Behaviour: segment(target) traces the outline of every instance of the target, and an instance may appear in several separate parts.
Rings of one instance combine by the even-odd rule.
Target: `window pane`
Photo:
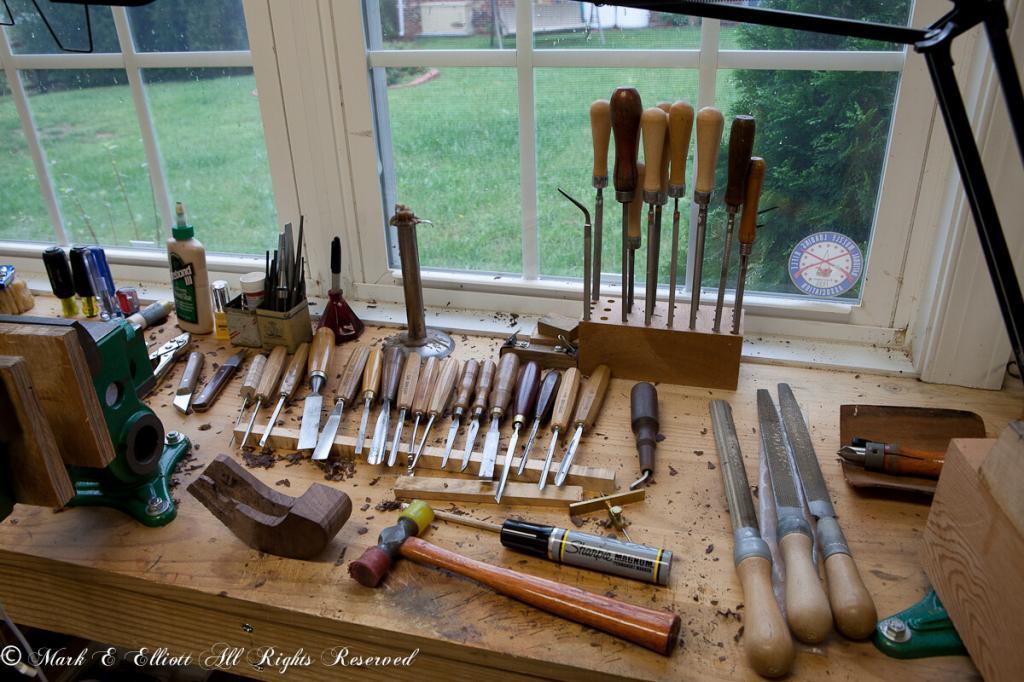
[[[48,158],[50,171],[70,240],[86,244],[162,246],[164,229],[153,199],[147,165],[131,94],[124,70],[27,70],[23,75],[37,129]]]
[[[536,49],[563,49],[587,48],[602,49],[697,49],[700,44],[701,18],[652,11],[565,0],[534,0],[534,38]]]
[[[0,238],[22,240],[54,242],[55,235],[44,204],[35,170],[22,129],[20,118],[17,111],[4,73],[0,70],[0,186],[2,193],[0,204]]]
[[[397,191],[396,200],[411,207],[417,215],[435,223],[418,229],[419,254],[423,267],[521,273],[521,202],[519,184],[518,121],[516,75],[515,69],[489,68],[441,68],[438,76],[414,87],[388,88],[387,95]]]
[[[11,45],[12,52],[16,54],[49,54],[62,52],[47,28],[42,18],[30,0],[7,0],[15,25],[4,27]],[[84,6],[78,4],[67,4],[46,0],[37,3],[63,47],[78,50],[88,50],[89,42]],[[93,51],[97,53],[116,53],[120,50],[110,8],[105,6],[94,6],[89,9],[93,38]],[[1,7],[0,18],[7,19]]]
[[[377,49],[514,49],[516,40],[515,15],[515,0],[501,0],[482,2],[470,0],[365,0],[370,27],[369,48]],[[375,34],[374,27],[379,21],[379,33]]]
[[[261,253],[277,234],[277,221],[255,81],[251,69],[145,69],[143,74],[172,199],[185,203],[190,219],[197,228],[197,235],[210,251],[241,253]]]
[[[791,281],[788,261],[795,246],[805,237],[828,230],[840,233],[855,241],[867,259],[899,73],[746,70],[719,72],[717,101],[726,117],[726,137],[732,115],[751,114],[758,120],[754,153],[765,158],[767,171],[760,209],[777,207],[762,216],[748,274],[747,290],[797,295],[802,293]],[[719,156],[717,188],[708,227],[703,286],[718,287],[725,219],[721,201],[726,179],[727,139]],[[729,287],[734,287],[739,252],[734,240]],[[842,298],[859,300],[862,279]]]
[[[721,28],[721,44],[723,49],[791,50],[902,50],[904,46],[890,43],[746,24],[741,25],[723,21]],[[913,0],[764,0],[758,3],[760,7],[906,26],[909,22]]]
[[[249,45],[241,0],[204,0],[200,3],[193,0],[161,0],[152,4],[128,9],[135,48],[141,52],[159,51],[170,52],[239,50],[249,50]]]
[[[696,101],[698,73],[694,70],[581,68],[567,69],[542,68],[536,71],[536,97],[538,148],[538,206],[540,237],[540,270],[543,275],[583,277],[582,214],[556,191],[559,186],[593,211],[595,192],[592,183],[593,148],[589,120],[589,105],[596,99],[608,99],[616,86],[634,86],[639,91],[645,107],[655,106],[659,101]],[[602,252],[602,272],[621,274],[621,205],[616,201],[611,180],[604,192],[604,222]],[[671,250],[671,222],[673,204],[671,200],[663,210],[660,267],[661,281],[667,284]],[[680,209],[683,214],[680,227],[680,262],[678,282],[682,284],[686,249],[686,235],[690,198],[680,199]],[[643,282],[646,275],[646,252],[644,247],[636,254],[636,281]],[[612,139],[609,151],[609,176],[613,173],[614,143]],[[646,209],[642,222],[646,246]]]

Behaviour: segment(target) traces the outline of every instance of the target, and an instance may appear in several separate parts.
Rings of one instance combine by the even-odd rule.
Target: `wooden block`
[[[977,667],[987,680],[1016,680],[1024,666],[1024,620],[1017,615],[1024,612],[1024,538],[988,490],[980,470],[997,441],[989,439],[955,439],[948,450],[923,537],[922,561],[926,572]],[[1024,449],[1018,446],[1014,456],[1024,458]],[[1014,482],[1018,491],[1024,488],[1024,479]]]
[[[55,437],[61,456],[66,464],[86,467],[103,468],[116,457],[86,359],[75,330],[68,327],[28,324],[0,323],[0,355],[20,356],[25,359],[36,395]]]
[[[1021,453],[1024,449],[1024,423],[1016,421],[1010,423],[997,440],[992,450],[981,467],[983,481],[994,499],[1020,534],[1024,536],[1024,497],[1021,493],[1024,486],[1024,458]]]
[[[568,485],[578,486],[586,490],[605,493],[612,492],[616,489],[615,470],[605,468],[571,465],[566,481]],[[268,446],[274,449],[296,450],[299,430],[277,426],[268,440]],[[442,447],[426,446],[416,467],[431,470],[440,470],[444,451]],[[339,435],[335,439],[332,454],[348,458],[354,457],[356,437]],[[536,458],[530,460],[519,480],[537,484],[544,463],[542,459]],[[480,452],[474,451],[464,475],[473,476],[478,475],[481,459]],[[461,465],[462,455],[453,451],[448,463],[448,472],[456,473]],[[250,444],[261,437],[266,426],[256,424],[250,436]],[[408,451],[407,444],[403,442],[399,448],[399,464],[407,461]],[[246,423],[242,423],[235,431],[237,443],[241,441]],[[553,482],[558,467],[552,466],[549,476],[549,483]],[[369,445],[370,437],[364,445],[364,453]]]
[[[731,335],[731,310],[724,311],[721,332],[712,333],[714,305],[704,305],[699,309],[696,330],[688,330],[688,303],[677,302],[673,328],[667,328],[667,302],[657,302],[650,327],[644,324],[643,301],[636,303],[626,323],[621,322],[620,298],[603,297],[592,308],[591,321],[580,322],[578,366],[581,372],[588,375],[597,365],[608,364],[613,377],[730,390],[737,388],[742,347],[742,321],[739,334]]]
[[[0,356],[0,443],[5,444],[11,475],[15,502],[40,506],[63,507],[74,495],[74,489],[59,451],[52,431],[34,392],[26,361],[19,357]]]
[[[572,342],[578,338],[580,320],[579,319],[553,313],[549,313],[538,320],[536,328],[536,334],[557,340],[558,336],[563,335]]]
[[[495,504],[496,481],[482,481],[478,479],[454,479],[427,477],[398,476],[394,488],[396,498],[405,499],[421,499],[429,501],[445,501]],[[561,487],[547,485],[544,490],[540,490],[536,484],[509,481],[506,485],[501,504],[533,506],[566,507],[582,499],[582,487],[567,485]]]

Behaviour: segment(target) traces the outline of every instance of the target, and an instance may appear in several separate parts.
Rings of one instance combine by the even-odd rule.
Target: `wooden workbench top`
[[[839,404],[852,402],[970,409],[982,415],[991,436],[1021,412],[1021,389],[992,392],[927,385],[916,380],[744,364],[736,393],[659,385],[661,431],[656,476],[646,502],[625,508],[633,540],[673,549],[676,558],[670,587],[661,588],[551,563],[505,550],[493,534],[438,521],[426,539],[471,557],[682,615],[681,645],[667,658],[510,600],[472,582],[426,566],[401,561],[380,589],[363,588],[349,579],[345,565],[374,543],[380,530],[395,521],[396,511],[377,511],[376,506],[393,499],[391,486],[398,472],[357,462],[349,479],[327,483],[323,470],[309,461],[282,461],[252,473],[285,493],[299,496],[313,481],[339,487],[352,496],[353,516],[320,557],[308,562],[284,559],[251,551],[184,490],[217,453],[240,454],[228,443],[239,404],[239,372],[210,412],[180,417],[170,403],[184,363],[180,362],[149,400],[168,430],[180,430],[194,441],[194,457],[178,470],[178,518],[165,528],[147,529],[116,510],[87,507],[60,512],[20,505],[0,527],[0,599],[18,622],[132,647],[168,647],[172,652],[199,655],[224,643],[246,649],[235,673],[280,680],[272,660],[301,652],[311,660],[288,668],[289,679],[324,679],[341,674],[400,679],[499,679],[620,676],[653,679],[756,679],[742,653],[742,593],[733,567],[731,531],[708,410],[710,398],[731,401],[752,486],[758,483],[755,389],[789,381],[807,415],[822,467],[855,559],[882,617],[911,606],[929,587],[918,557],[928,506],[910,501],[858,494],[844,483],[837,460]],[[977,674],[966,657],[902,661],[886,658],[868,642],[853,643],[834,634],[820,647],[799,646],[793,676],[802,679],[952,679]],[[615,468],[620,491],[637,476],[638,466],[629,423],[629,381],[614,379],[595,430],[585,435],[576,463]],[[343,647],[353,656],[406,656],[419,649],[410,667],[329,668],[321,662],[322,653]],[[458,505],[480,519],[519,514],[532,520],[565,526],[570,522],[564,512],[540,508]],[[458,337],[457,357],[496,357],[497,339]],[[206,337],[195,345],[208,354],[204,382],[234,349]],[[328,387],[332,390],[354,344],[339,347]],[[259,647],[274,647],[270,665],[257,669],[245,664],[246,657],[259,657]],[[362,406],[346,411],[340,434],[354,434]],[[171,324],[146,333],[150,342],[161,342],[178,332]],[[369,327],[360,342],[374,344],[393,331]],[[283,415],[297,429],[302,404],[298,399]],[[587,520],[583,530],[607,534],[596,514]],[[431,431],[435,442],[443,441],[449,422],[445,418]]]

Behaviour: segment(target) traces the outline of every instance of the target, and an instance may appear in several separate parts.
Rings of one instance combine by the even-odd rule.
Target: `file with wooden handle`
[[[415,394],[420,373],[422,360],[421,356],[417,353],[412,352],[407,356],[404,364],[397,394],[396,403],[399,410],[399,415],[392,441],[387,463],[389,467],[394,466],[396,462],[406,415],[412,404]]]
[[[555,478],[555,485],[560,486],[564,484],[584,431],[591,428],[596,420],[607,392],[611,376],[610,369],[607,365],[599,365],[582,386],[579,395],[573,422],[576,430]]]
[[[464,448],[463,460],[459,472],[465,471],[470,463],[472,453],[480,426],[488,407],[488,400],[496,371],[496,364],[491,360],[484,360],[481,364],[473,399],[470,408],[470,421]]]
[[[306,372],[308,355],[310,347],[309,343],[303,342],[296,349],[282,377],[278,390],[279,399],[259,443],[260,447],[265,447],[274,428],[281,411],[285,405],[294,395]]]
[[[273,397],[287,358],[287,349],[281,345],[273,348],[266,361],[255,392],[256,403],[242,440],[240,447],[244,448],[252,431],[256,417],[261,407]]]
[[[335,404],[321,432],[312,456],[313,461],[324,461],[329,457],[340,423],[344,408],[355,400],[365,366],[369,358],[370,350],[368,346],[360,346],[353,351],[343,372],[335,393]]]

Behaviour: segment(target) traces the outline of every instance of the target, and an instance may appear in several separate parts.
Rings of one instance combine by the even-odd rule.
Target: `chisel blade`
[[[466,445],[463,456],[463,460],[460,468],[460,472],[465,471],[468,467],[480,426],[480,420],[477,418],[473,418],[470,423],[466,439]]]
[[[311,459],[315,461],[322,461],[328,459],[339,427],[344,407],[344,401],[337,401],[319,437]]]
[[[734,531],[745,528],[758,529],[758,523],[730,405],[724,400],[712,400],[710,407],[713,428],[731,521]]]
[[[824,479],[816,453],[799,405],[789,385],[781,382],[778,387],[780,409],[787,439],[793,452],[796,465],[810,511],[816,518],[835,517],[835,513],[826,483]]]
[[[460,417],[453,417],[451,425],[446,440],[444,453],[441,468],[445,469],[452,451],[457,433],[460,425]]]
[[[500,438],[499,422],[497,417],[494,417],[486,435],[482,458],[478,475],[480,479],[492,480],[493,478]]]
[[[527,441],[520,459],[517,471],[517,476],[522,476],[525,470],[529,455],[535,441],[540,422],[539,419],[534,421]]]
[[[564,483],[570,470],[572,461],[581,439],[583,431],[583,426],[579,425],[576,429],[567,449],[566,454],[560,465],[554,481],[556,486],[561,487]]]
[[[784,518],[803,519],[803,505],[796,485],[795,474],[791,464],[779,416],[769,391],[765,389],[758,389],[757,395],[760,435],[770,476],[780,524]]]
[[[519,427],[517,423],[511,436],[505,459],[504,464],[495,498],[496,503],[500,503],[505,487],[506,487],[510,471],[512,468],[512,463],[518,443]]]
[[[382,405],[381,411],[378,417],[375,427],[373,436],[368,454],[368,463],[374,465],[382,463],[384,458],[384,452],[387,432],[389,428],[389,418],[390,406],[387,400]]]
[[[372,408],[372,398],[366,401],[362,414],[356,440],[354,453],[357,455],[361,454],[364,445],[366,430],[370,413]]]
[[[320,420],[323,402],[323,396],[319,394],[311,394],[305,398],[297,450],[308,450],[316,447],[320,429]]]
[[[398,421],[397,422],[390,452],[388,457],[387,466],[390,467],[396,465],[398,451],[400,444],[401,435],[403,430],[406,414],[406,409],[401,409]]]

